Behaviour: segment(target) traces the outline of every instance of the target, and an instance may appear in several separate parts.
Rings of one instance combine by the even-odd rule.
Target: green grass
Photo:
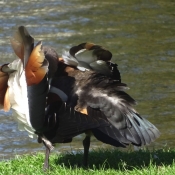
[[[81,152],[76,154],[71,153],[63,154],[51,154],[50,159],[50,165],[51,167],[49,171],[45,172],[42,169],[44,154],[41,153],[29,155],[18,156],[14,159],[7,161],[0,161],[0,174],[5,175],[44,175],[42,174],[55,175],[108,175],[106,174],[113,175],[158,175],[171,175],[175,174],[175,165],[174,161],[175,155],[175,150],[171,149],[166,149],[151,151],[147,150],[137,151],[136,152],[132,151],[122,152],[124,151],[114,150],[95,150],[90,152],[89,157],[89,167],[84,169],[81,165],[83,155]]]

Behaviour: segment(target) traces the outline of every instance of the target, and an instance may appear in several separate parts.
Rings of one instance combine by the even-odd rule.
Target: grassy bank
[[[61,175],[107,175],[105,174],[114,175],[136,175],[134,174],[141,175],[171,175],[175,174],[175,165],[174,161],[175,157],[175,150],[171,149],[162,150],[148,151],[149,150],[133,152],[133,151],[124,152],[116,150],[102,150],[92,151],[89,156],[89,168],[84,168],[81,166],[82,157],[82,153],[77,153],[76,155],[71,153],[55,155],[51,154],[50,161],[51,168],[48,172],[43,172],[42,167],[44,155],[40,153],[31,155],[16,156],[16,158],[12,160],[6,161],[0,161],[0,175],[39,175],[43,174],[56,175],[56,174]]]

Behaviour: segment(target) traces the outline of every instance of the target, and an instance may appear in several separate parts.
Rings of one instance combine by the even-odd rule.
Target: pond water
[[[118,64],[122,77],[122,81],[126,83],[130,88],[128,92],[139,104],[135,107],[139,113],[157,126],[161,132],[161,136],[151,147],[163,148],[175,146],[175,89],[175,18],[175,2],[171,0],[151,0],[147,1],[141,0],[117,0],[100,1],[64,0],[50,0],[49,2],[45,0],[30,0],[20,1],[0,0],[0,64],[12,61],[16,57],[11,47],[9,39],[19,25],[25,25],[36,41],[42,40],[45,45],[50,45],[55,48],[60,54],[65,47],[67,49],[74,45],[89,41],[103,46],[109,49],[113,54],[113,60]],[[28,138],[27,133],[18,131],[16,122],[13,119],[11,112],[7,113],[0,111],[0,160],[10,158],[18,154],[40,151],[45,148],[35,140]],[[71,144],[60,144],[56,151],[69,151],[82,149],[82,136],[77,136]],[[93,139],[91,148],[106,147],[106,145]]]

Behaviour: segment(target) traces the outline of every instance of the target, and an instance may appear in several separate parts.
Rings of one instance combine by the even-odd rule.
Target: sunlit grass
[[[0,174],[5,175],[37,175],[46,174],[53,175],[57,174],[64,175],[97,175],[104,175],[108,174],[112,175],[114,174],[121,175],[146,175],[151,174],[167,175],[174,174],[175,170],[175,165],[174,161],[175,155],[175,150],[171,149],[163,149],[161,150],[156,150],[152,151],[146,150],[135,151],[137,152],[131,151],[125,152],[117,150],[101,150],[91,151],[89,155],[89,166],[90,167],[86,168],[82,166],[82,156],[83,156],[82,152],[75,154],[71,153],[63,154],[52,154],[50,157],[50,170],[46,172],[43,171],[42,167],[44,159],[44,154],[40,153],[30,155],[16,156],[16,158],[8,161],[4,161],[0,162]]]

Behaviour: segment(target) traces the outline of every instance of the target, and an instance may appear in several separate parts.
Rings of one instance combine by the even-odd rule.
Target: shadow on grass
[[[148,151],[150,150],[131,151],[125,152],[121,151],[114,149],[116,150],[99,150],[91,151],[89,154],[89,164],[88,168],[103,169],[118,169],[122,170],[124,169],[131,170],[135,168],[140,169],[144,167],[148,167],[150,164],[158,166],[166,165],[165,166],[171,165],[174,161],[175,157],[175,150],[167,149],[163,150]],[[79,153],[74,154],[72,153],[64,154],[60,157],[57,159],[55,159],[55,163],[60,165],[64,164],[65,167],[70,167],[74,168],[81,167],[78,165],[82,165],[83,153],[81,152]]]

